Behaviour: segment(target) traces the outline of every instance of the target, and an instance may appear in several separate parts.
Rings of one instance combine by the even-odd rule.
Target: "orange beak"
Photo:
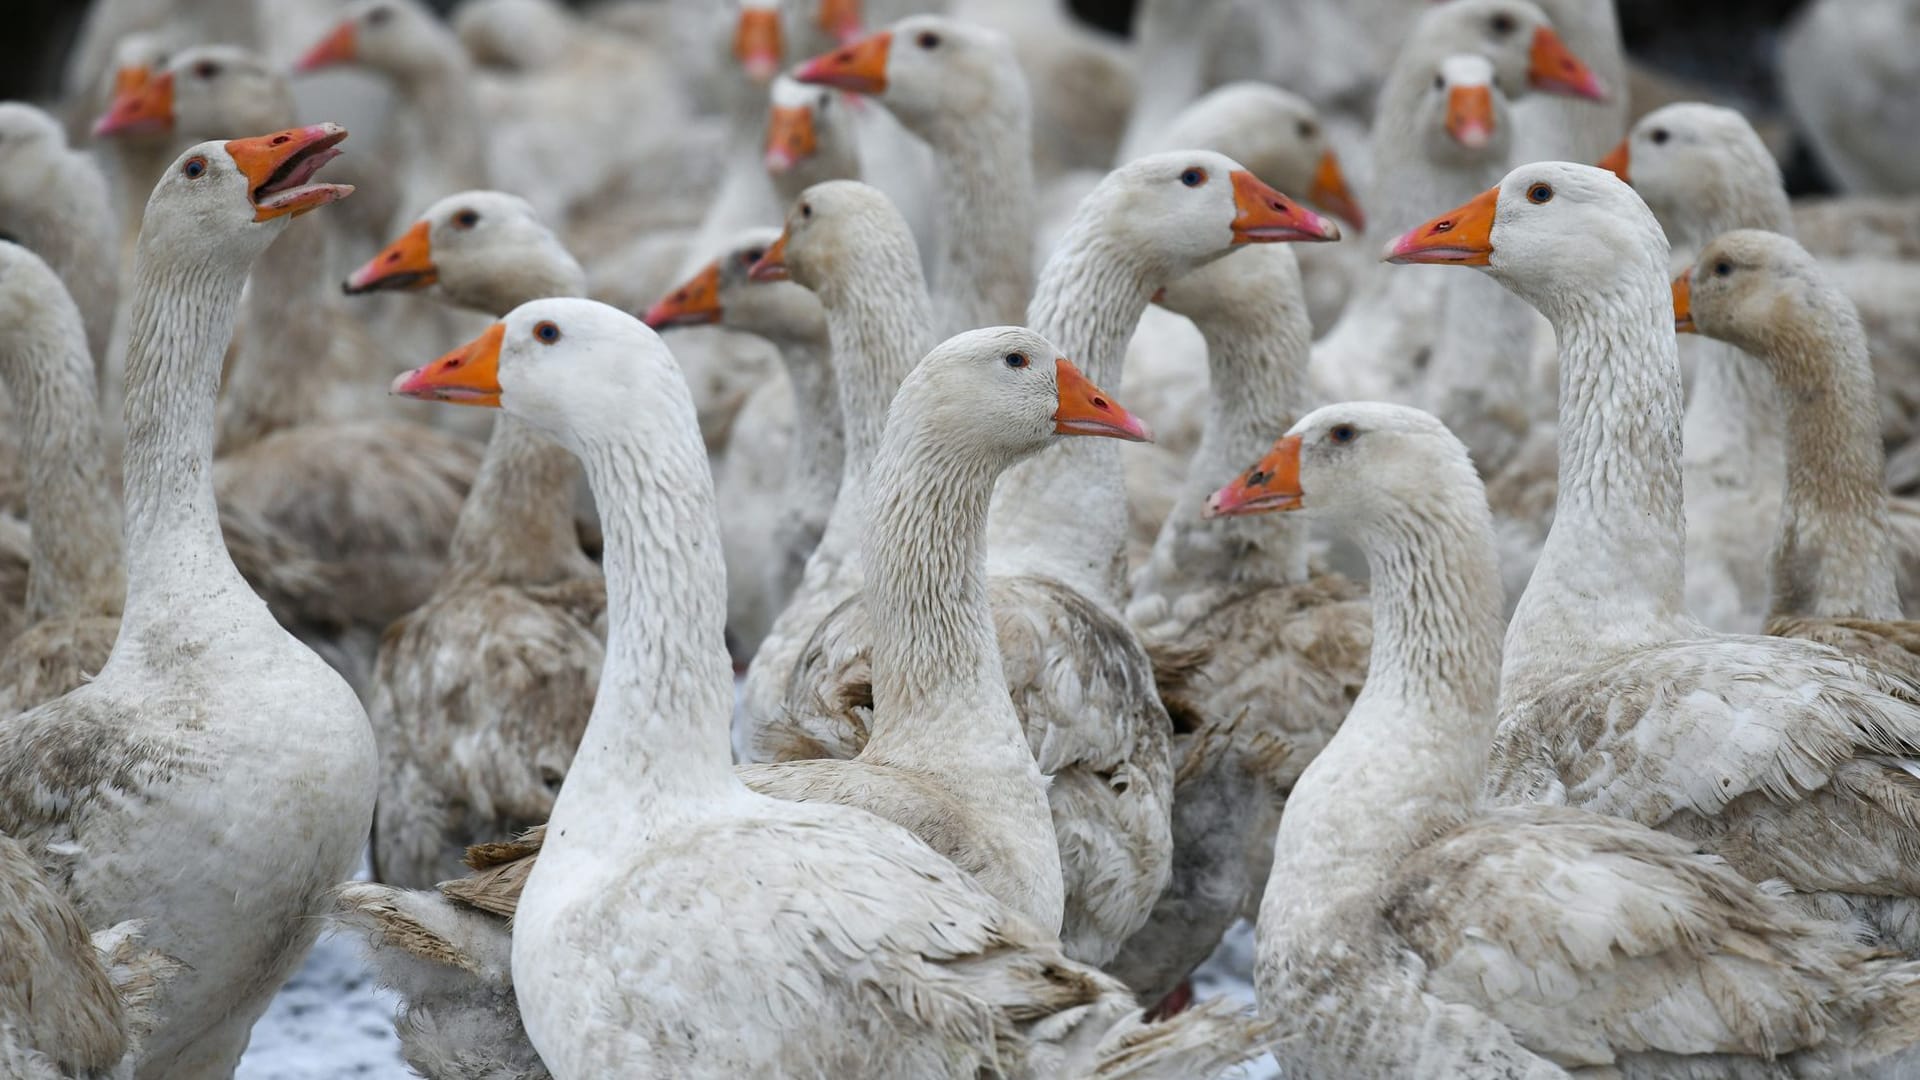
[[[1273,447],[1253,468],[1209,497],[1205,513],[1207,517],[1236,516],[1300,509],[1303,496],[1299,480],[1302,439],[1297,435],[1287,435],[1278,440]]]
[[[1551,28],[1542,26],[1535,33],[1530,52],[1529,81],[1532,87],[1538,90],[1597,101],[1606,101],[1607,89],[1586,64],[1571,51]]]
[[[790,280],[790,273],[785,261],[785,245],[789,235],[784,231],[777,239],[749,269],[748,274],[749,279],[756,282],[770,282]]]
[[[686,282],[650,307],[642,318],[645,323],[657,331],[671,327],[714,324],[721,320],[723,312],[719,297],[720,279],[719,262],[711,262]]]
[[[336,123],[323,123],[256,137],[229,141],[223,147],[249,181],[249,192],[256,210],[255,221],[264,221],[283,216],[298,216],[345,197],[354,191],[351,185],[308,182],[325,163],[340,155],[337,145],[347,137],[347,131]]]
[[[1471,149],[1485,148],[1494,138],[1495,122],[1492,95],[1489,86],[1454,86],[1449,90],[1446,123],[1447,132],[1460,144]]]
[[[501,391],[498,379],[499,356],[506,329],[504,323],[495,323],[473,341],[424,366],[405,373],[396,378],[391,387],[391,393],[417,399],[485,407],[499,407]]]
[[[357,34],[355,24],[350,20],[342,22],[325,38],[316,44],[295,63],[295,72],[306,72],[330,66],[353,63],[357,57]]]
[[[773,106],[770,110],[765,149],[765,166],[770,173],[784,174],[813,155],[818,147],[812,108],[805,106]]]
[[[117,72],[115,95],[107,110],[98,120],[92,130],[95,137],[169,132],[174,126],[174,75],[170,72],[154,73],[144,66],[132,66]]]
[[[1296,204],[1246,170],[1236,170],[1230,175],[1237,214],[1232,225],[1233,244],[1268,242],[1312,242],[1338,240],[1341,234],[1337,224]]]
[[[817,23],[821,30],[843,45],[853,42],[861,33],[863,20],[861,0],[820,0],[817,16]]]
[[[1624,138],[1598,162],[1598,167],[1612,171],[1621,181],[1631,183],[1629,174],[1630,154],[1630,138]]]
[[[1405,233],[1389,245],[1385,258],[1387,262],[1405,264],[1444,264],[1478,266],[1488,265],[1493,251],[1491,236],[1499,193],[1497,186],[1483,193],[1464,205]]]
[[[432,258],[429,223],[423,220],[417,223],[350,275],[342,288],[349,295],[378,291],[398,291],[422,289],[437,283],[437,267]]]
[[[783,44],[779,10],[771,8],[748,7],[742,9],[737,23],[733,43],[734,55],[751,78],[759,82],[770,80],[780,69],[783,52]]]
[[[887,71],[892,33],[881,31],[834,51],[807,61],[795,71],[794,78],[801,82],[826,85],[850,92],[872,95],[883,94],[887,88]]]
[[[1057,358],[1056,363],[1058,406],[1054,416],[1056,433],[1066,435],[1106,437],[1136,442],[1152,442],[1153,435],[1147,425],[1111,399],[1065,358]]]
[[[1690,282],[1692,270],[1690,267],[1672,280],[1672,292],[1676,333],[1699,333],[1691,312],[1691,291]]]
[[[1328,148],[1318,162],[1308,197],[1310,201],[1357,229],[1365,231],[1365,215],[1349,187],[1333,150]]]

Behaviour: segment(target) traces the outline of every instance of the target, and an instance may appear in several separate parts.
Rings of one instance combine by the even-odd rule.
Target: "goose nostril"
[[[1267,475],[1260,471],[1256,470],[1247,474],[1246,484],[1251,487],[1257,487],[1265,484],[1268,479]]]
[[[272,140],[272,145],[281,145],[289,141],[289,137],[285,135],[281,135]]]
[[[1105,410],[1110,408],[1108,403],[1104,398],[1098,397],[1092,398],[1092,403],[1095,408]]]
[[[1442,233],[1450,231],[1454,227],[1454,223],[1450,220],[1443,220],[1436,223],[1433,230],[1436,233]]]

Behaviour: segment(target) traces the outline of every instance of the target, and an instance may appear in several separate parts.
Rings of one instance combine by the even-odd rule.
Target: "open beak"
[[[1058,357],[1056,364],[1058,403],[1054,417],[1057,434],[1115,438],[1135,442],[1151,442],[1153,437],[1150,428],[1098,388],[1068,360]]]
[[[862,30],[863,18],[861,0],[820,0],[817,16],[817,26],[837,42],[843,45],[851,43],[859,37]]]
[[[337,145],[347,137],[347,130],[335,123],[321,123],[252,138],[232,140],[225,144],[225,150],[249,181],[249,193],[256,210],[255,221],[265,221],[286,215],[297,216],[346,197],[354,190],[351,185],[308,182],[325,163],[340,155]]]
[[[1338,240],[1341,234],[1337,224],[1296,204],[1246,170],[1236,170],[1230,175],[1237,214],[1232,225],[1232,244],[1268,242],[1312,242]]]
[[[1333,150],[1329,147],[1319,159],[1308,196],[1308,200],[1359,230],[1365,230],[1365,217],[1356,197],[1352,194]]]
[[[785,245],[787,241],[787,233],[783,231],[776,240],[748,270],[749,279],[756,282],[766,282],[785,281],[790,279],[789,270],[785,262]]]
[[[770,173],[784,174],[812,156],[817,148],[817,138],[812,109],[806,106],[774,106],[770,109],[765,148],[765,166]]]
[[[1296,434],[1280,438],[1268,453],[1247,472],[1209,497],[1205,513],[1206,517],[1237,516],[1300,509],[1303,497],[1299,480],[1302,438]]]
[[[1699,333],[1691,312],[1691,290],[1690,283],[1692,268],[1689,268],[1672,280],[1672,293],[1674,312],[1675,330],[1679,333]]]
[[[1464,205],[1405,233],[1390,244],[1384,256],[1387,262],[1402,264],[1443,264],[1477,266],[1488,266],[1493,249],[1491,235],[1500,190],[1495,186]]]
[[[351,63],[357,59],[357,39],[355,25],[350,19],[342,22],[325,38],[316,44],[295,63],[295,72],[307,72],[330,66]]]
[[[783,53],[783,45],[779,11],[774,8],[747,7],[742,9],[736,26],[733,43],[734,55],[751,78],[758,82],[768,81],[779,71]]]
[[[174,125],[174,75],[170,72],[153,73],[143,65],[123,69],[117,74],[115,95],[107,110],[94,124],[93,135],[97,137],[130,134],[152,134],[170,131]]]
[[[1585,63],[1571,51],[1551,28],[1543,26],[1536,30],[1530,49],[1529,83],[1534,89],[1596,101],[1607,101],[1607,89]]]
[[[472,342],[450,352],[429,364],[397,376],[391,387],[391,393],[416,399],[485,407],[499,407],[501,391],[498,379],[499,356],[506,329],[504,323],[496,322]]]
[[[1494,138],[1495,122],[1491,90],[1488,86],[1464,85],[1449,89],[1446,122],[1446,130],[1460,144],[1471,149],[1485,148]]]
[[[401,291],[425,288],[437,283],[437,267],[432,258],[429,223],[423,220],[417,223],[349,276],[343,287],[345,292],[351,295],[377,291]]]
[[[650,307],[643,317],[643,321],[656,331],[678,326],[705,325],[720,322],[723,312],[719,297],[720,277],[720,264],[716,261],[710,263],[691,278]]]
[[[881,31],[806,62],[794,72],[794,78],[803,83],[827,85],[850,92],[872,95],[883,94],[887,88],[887,71],[892,35],[889,31]]]
[[[1629,174],[1630,154],[1630,139],[1624,138],[1596,164],[1600,167],[1613,173],[1624,182],[1631,183]]]

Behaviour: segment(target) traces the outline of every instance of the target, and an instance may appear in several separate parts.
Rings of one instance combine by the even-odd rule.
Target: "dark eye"
[[[1650,140],[1656,144],[1665,144],[1670,139],[1670,134],[1668,130],[1663,128],[1656,128],[1651,131],[1649,135]]]
[[[219,75],[221,71],[220,65],[212,61],[202,61],[195,64],[192,70],[195,76],[202,79],[210,79]]]
[[[187,160],[182,167],[183,174],[190,179],[197,179],[204,175],[207,169],[207,161],[202,157],[197,156]]]
[[[1714,266],[1713,271],[1716,276],[1723,277],[1730,276],[1733,270],[1733,265],[1728,260],[1720,260]]]
[[[1312,139],[1317,133],[1317,125],[1311,121],[1306,120],[1298,121],[1297,130],[1298,136],[1303,139]]]
[[[1512,33],[1516,28],[1515,20],[1508,14],[1498,14],[1493,17],[1489,24],[1493,32],[1497,35],[1504,36]]]
[[[828,108],[831,103],[832,97],[831,93],[820,95],[815,101],[814,107],[815,113],[824,113]]]
[[[1440,90],[1445,88],[1445,82],[1444,77],[1440,74],[1436,73],[1433,80],[1433,89]]]
[[[749,265],[756,263],[764,256],[764,250],[760,248],[754,248],[746,251],[743,256],[743,261]]]
[[[1357,430],[1350,424],[1339,424],[1330,429],[1328,438],[1332,443],[1343,444],[1351,443],[1357,436]]]
[[[379,26],[385,23],[391,19],[393,13],[391,9],[384,7],[379,7],[368,12],[366,19],[369,25]]]
[[[475,226],[480,220],[480,215],[473,209],[461,209],[455,213],[452,220],[456,227],[463,229],[469,229]]]
[[[1006,365],[1011,368],[1026,368],[1029,364],[1029,359],[1026,354],[1017,352],[1007,354],[1004,358]]]
[[[549,320],[538,323],[533,330],[533,336],[542,343],[549,345],[556,343],[562,336],[560,329],[555,322]]]
[[[1536,183],[1528,188],[1527,197],[1531,203],[1544,204],[1550,201],[1554,195],[1553,187],[1545,183]]]
[[[810,203],[802,203],[800,206],[800,211],[803,218],[811,219],[812,214],[812,209]]]
[[[1191,188],[1196,188],[1204,184],[1208,178],[1207,172],[1203,169],[1197,168],[1188,168],[1180,174],[1180,179],[1183,184]]]
[[[936,33],[928,31],[920,33],[916,38],[916,42],[920,48],[930,50],[938,47],[941,42],[940,36]]]

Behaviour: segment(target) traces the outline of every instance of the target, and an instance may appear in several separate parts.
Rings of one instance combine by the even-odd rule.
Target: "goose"
[[[910,131],[931,145],[941,183],[939,245],[944,254],[929,285],[936,299],[938,328],[944,333],[1024,319],[1031,290],[1032,168],[1030,103],[1026,84],[1007,38],[995,30],[936,15],[915,16],[795,68],[794,78],[874,97]]]
[[[1734,344],[1766,370],[1785,420],[1787,449],[1781,517],[1770,558],[1769,632],[1867,649],[1882,663],[1904,663],[1920,677],[1901,645],[1908,631],[1901,604],[1875,412],[1874,380],[1857,314],[1814,259],[1791,238],[1763,230],[1733,230],[1713,240],[1700,253],[1697,263],[1673,281],[1677,327]]]
[[[776,800],[744,788],[729,764],[726,731],[732,689],[723,639],[723,580],[707,465],[689,393],[665,345],[635,319],[592,301],[548,299],[521,306],[473,344],[395,381],[400,394],[499,406],[559,438],[581,458],[604,505],[610,624],[608,661],[580,756],[562,787],[546,845],[521,898],[510,960],[521,1016],[541,1060],[560,1079],[640,1071],[695,1077],[856,1069],[911,1076],[1074,1075],[1116,1047],[1116,1034],[1143,1035],[1125,988],[1098,972],[1067,960],[1044,933],[903,829],[849,806]],[[875,469],[906,469],[922,486],[950,482],[956,462],[1000,444],[1043,447],[1063,424],[1055,349],[1031,331],[996,329],[965,336],[938,349],[907,378],[889,428],[889,445],[920,444]],[[639,975],[619,954],[634,947],[677,964],[672,987]],[[1067,382],[1106,423],[1127,423],[1126,414],[1069,377]],[[714,894],[730,900],[698,916],[698,950],[689,951],[689,901]],[[978,626],[973,649],[990,667],[993,654]],[[800,991],[768,997],[768,981]],[[1031,362],[1006,364],[1015,350]]]
[[[33,530],[21,631],[0,652],[0,715],[11,716],[69,692],[101,669],[116,636],[127,583],[121,532],[121,508],[106,475],[93,362],[87,350],[83,318],[53,269],[28,249],[0,240],[0,377],[19,417],[27,458],[26,511]]]
[[[1145,920],[1169,873],[1170,722],[1153,686],[1150,658],[1118,612],[1124,587],[1125,504],[1118,457],[1071,443],[1046,458],[1016,466],[1002,479],[989,522],[989,583],[1009,682],[1040,768],[1053,779],[1050,795],[1066,878],[1067,914],[1062,938],[1071,957],[1104,964]],[[1223,154],[1191,151],[1149,156],[1116,170],[1086,201],[1042,276],[1029,321],[1086,363],[1095,384],[1118,374],[1125,341],[1157,286],[1244,243],[1337,237],[1337,227],[1272,190]],[[856,599],[820,620],[787,681],[783,709],[757,711],[751,670],[746,701],[750,744],[762,758],[847,757],[857,752],[865,737],[864,705],[871,699],[867,654],[872,640],[864,607]]]
[[[808,187],[834,179],[858,179],[860,175],[859,146],[847,106],[836,103],[837,92],[826,86],[808,85],[782,74],[771,82],[763,161],[779,202],[788,206]]]
[[[1552,160],[1592,161],[1613,145],[1627,129],[1629,118],[1629,72],[1615,4],[1580,0],[1539,0],[1540,6],[1569,50],[1587,65],[1591,76],[1584,84],[1600,93],[1596,96],[1540,95],[1521,100],[1515,107],[1516,139],[1515,152],[1517,161]],[[1568,81],[1580,82],[1578,75]]]
[[[752,655],[766,633],[736,611],[736,595],[749,592],[740,579],[758,568],[764,573],[763,593],[777,612],[800,586],[808,561],[826,529],[844,471],[844,443],[825,312],[812,291],[790,281],[753,281],[749,272],[780,237],[781,229],[767,228],[744,231],[719,258],[647,309],[643,320],[654,330],[717,323],[765,338],[779,347],[785,379],[779,395],[756,391],[742,411],[742,420],[785,429],[785,438],[776,440],[781,456],[762,475],[740,485],[751,499],[773,497],[773,509],[753,516],[753,534],[763,540],[749,550],[741,575],[736,575],[734,549],[729,549],[729,635],[739,650]],[[742,453],[749,435],[743,430],[730,442],[726,473],[716,477],[716,492],[725,493],[742,479],[737,470],[755,458]]]
[[[382,747],[381,789],[371,860],[376,880],[421,889],[462,873],[461,856],[468,845],[508,836],[546,820],[591,706],[603,659],[605,594],[600,572],[580,549],[572,511],[576,464],[563,448],[525,424],[500,417],[451,536],[447,561],[425,602],[397,619],[382,635],[369,698],[369,716]],[[424,288],[451,305],[502,315],[527,300],[584,293],[585,274],[524,199],[497,191],[468,191],[442,198],[394,244],[347,278],[348,293]]]
[[[69,1077],[121,1077],[130,1075],[141,1042],[152,1025],[152,1003],[158,991],[178,970],[177,963],[140,946],[141,921],[131,920],[91,934],[72,904],[47,882],[32,856],[17,842],[0,833],[0,926],[8,942],[7,960],[0,970],[0,1068],[16,1080],[64,1080]]]
[[[1844,3],[1818,0],[1799,9],[1778,40],[1780,88],[1799,133],[1806,138],[1818,161],[1846,192],[1909,195],[1920,186],[1920,169],[1899,147],[1901,133],[1920,127],[1920,68],[1912,58],[1916,35],[1911,5],[1899,0],[1858,0]]]
[[[1160,149],[1168,149],[1161,136],[1179,114],[1205,91],[1207,48],[1225,26],[1232,3],[1210,0],[1184,4],[1175,0],[1147,0],[1135,7],[1130,34],[1140,84],[1114,162],[1119,165]]]
[[[1389,259],[1482,267],[1553,321],[1561,352],[1560,469],[1554,521],[1539,562],[1508,628],[1501,688],[1501,722],[1491,758],[1490,793],[1499,803],[1544,802],[1581,807],[1697,838],[1754,879],[1781,878],[1814,905],[1846,907],[1868,919],[1912,905],[1915,882],[1887,879],[1883,869],[1907,841],[1906,827],[1885,816],[1920,793],[1901,759],[1920,749],[1920,684],[1813,642],[1715,633],[1685,611],[1678,433],[1681,390],[1674,342],[1667,239],[1644,202],[1611,172],[1589,166],[1551,162],[1522,166],[1474,201],[1406,234],[1389,248]]]
[[[117,223],[107,179],[92,156],[70,146],[55,118],[22,102],[0,103],[0,230],[44,259],[60,277],[80,312],[97,379],[104,384],[115,310],[118,302]]]
[[[351,189],[312,181],[346,131],[323,123],[255,138],[197,144],[181,155],[157,184],[143,221],[132,294],[125,485],[128,588],[120,636],[95,679],[0,726],[0,828],[40,860],[77,851],[54,883],[96,925],[146,919],[146,944],[183,965],[162,994],[138,1069],[146,1076],[224,1075],[233,1071],[257,1018],[312,945],[330,890],[355,867],[374,807],[375,747],[364,711],[346,681],[281,629],[234,568],[220,539],[213,483],[213,412],[223,348],[233,326],[246,271],[293,217],[338,199]]]
[[[1180,277],[1161,292],[1157,304],[1192,319],[1206,337],[1210,408],[1204,436],[1150,558],[1135,575],[1127,615],[1149,650],[1168,710],[1193,728],[1175,736],[1176,778],[1173,801],[1174,875],[1146,923],[1108,968],[1148,1000],[1159,1000],[1207,956],[1264,881],[1279,800],[1346,714],[1366,672],[1371,627],[1363,589],[1339,573],[1309,571],[1305,533],[1201,514],[1207,497],[1288,427],[1303,407],[1311,334],[1292,244],[1251,246]]]
[[[1256,985],[1261,1009],[1283,1027],[1278,1054],[1289,1076],[1480,1075],[1558,1077],[1590,1070],[1626,1075],[1899,1075],[1913,1067],[1920,1022],[1920,967],[1858,947],[1839,926],[1801,916],[1769,886],[1750,882],[1685,841],[1626,820],[1562,806],[1483,807],[1480,802],[1500,690],[1502,592],[1485,495],[1464,446],[1431,415],[1402,406],[1352,402],[1320,408],[1300,420],[1253,468],[1211,498],[1213,513],[1297,512],[1338,527],[1367,553],[1377,634],[1367,681],[1346,720],[1296,783],[1276,839],[1274,865],[1257,926]],[[1537,185],[1552,175],[1556,202],[1578,198],[1575,175],[1533,165],[1519,173]]]

